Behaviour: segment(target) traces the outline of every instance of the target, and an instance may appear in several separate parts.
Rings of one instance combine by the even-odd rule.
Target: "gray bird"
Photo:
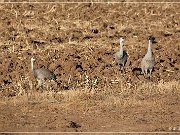
[[[143,73],[145,78],[149,78],[150,80],[152,73],[152,71],[154,67],[155,63],[155,58],[152,51],[151,46],[154,39],[153,37],[149,36],[148,39],[148,49],[146,54],[142,60],[141,63],[141,67],[142,73]]]
[[[43,86],[45,80],[54,80],[56,83],[56,77],[54,73],[47,69],[43,68],[36,69],[34,66],[34,61],[36,60],[33,56],[31,59],[31,64],[32,72],[34,76],[37,80],[38,82],[38,87],[37,85],[38,88]]]
[[[124,72],[125,71],[124,67],[126,63],[128,58],[128,53],[127,55],[126,51],[123,50],[123,47],[125,39],[124,37],[120,37],[120,50],[119,51],[115,53],[115,60],[118,65],[120,68],[121,72]]]

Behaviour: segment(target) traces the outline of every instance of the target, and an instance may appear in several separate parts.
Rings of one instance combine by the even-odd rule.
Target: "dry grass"
[[[95,89],[97,88],[88,89],[89,85],[87,83],[87,87],[84,87],[84,89],[75,89],[63,91],[54,92],[53,90],[48,90],[48,89],[43,92],[42,93],[32,89],[25,90],[22,87],[18,82],[18,84],[15,88],[15,90],[19,91],[19,92],[18,96],[13,97],[9,99],[9,98],[5,97],[1,98],[1,102],[12,102],[15,104],[17,104],[23,101],[25,103],[34,103],[39,104],[44,102],[45,103],[57,103],[61,104],[66,107],[69,105],[73,104],[78,106],[79,105],[86,105],[86,107],[90,108],[94,106],[101,108],[117,108],[122,107],[120,108],[126,107],[124,108],[139,106],[144,106],[148,105],[153,106],[161,106],[162,103],[167,102],[167,104],[171,104],[171,99],[168,100],[170,101],[166,101],[169,97],[173,96],[179,98],[180,96],[180,85],[179,81],[175,81],[167,82],[159,81],[161,82],[155,83],[149,82],[140,84],[136,84],[132,86],[130,86],[126,84],[118,84],[120,85],[116,89],[108,87],[101,89]],[[164,101],[162,100],[167,99]]]
[[[180,94],[179,67],[179,27],[178,23],[179,11],[179,4],[168,3],[160,4],[142,4],[138,3],[134,4],[125,3],[117,4],[78,3],[68,4],[32,4],[0,4],[0,32],[0,64],[3,68],[0,71],[0,98],[0,105],[13,105],[12,110],[17,106],[20,111],[18,118],[22,116],[21,112],[29,116],[30,122],[37,110],[39,116],[39,110],[50,112],[49,117],[54,116],[52,109],[56,107],[62,109],[59,112],[65,115],[72,115],[73,109],[80,110],[80,114],[88,112],[94,114],[94,112],[106,112],[109,116],[113,111],[118,112],[114,117],[130,119],[129,124],[132,118],[134,118],[137,125],[138,117],[126,117],[128,115],[136,115],[136,114],[129,112],[141,108],[145,108],[143,115],[145,115],[145,120],[149,121],[147,113],[154,118],[154,122],[162,117],[160,112],[165,111],[164,116],[169,116],[166,121],[172,123],[170,117],[178,114],[177,110],[171,115],[168,113],[170,109],[179,104]],[[137,68],[140,61],[146,50],[146,37],[151,34],[154,35],[158,42],[153,48],[158,65],[157,64],[153,73],[153,81],[146,80],[140,76],[139,79],[132,75],[132,69]],[[61,85],[59,86],[54,82],[47,82],[43,92],[38,91],[35,87],[37,82],[32,76],[30,69],[30,58],[34,55],[38,57],[37,67],[45,66],[57,74],[57,79]],[[125,48],[130,56],[127,65],[127,72],[124,76],[120,74],[113,60],[113,54],[118,50],[119,44],[118,39],[120,35],[128,36],[125,44]],[[156,116],[156,110],[151,114],[150,107],[157,110],[158,114]],[[77,65],[83,68],[83,70],[76,68]],[[50,109],[51,103],[55,106]],[[31,110],[32,115],[27,114]],[[166,51],[169,47],[170,52]],[[116,121],[115,118],[110,122]],[[32,105],[36,105],[37,109]],[[141,115],[140,110],[138,115]],[[44,115],[41,119],[44,120]],[[163,36],[169,34],[170,36]],[[157,128],[159,123],[157,122]]]

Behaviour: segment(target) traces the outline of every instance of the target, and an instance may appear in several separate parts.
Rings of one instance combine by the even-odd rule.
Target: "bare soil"
[[[24,4],[0,4],[0,85],[0,131],[23,131],[28,132],[32,131],[45,132],[51,131],[68,132],[163,132],[180,132],[180,117],[179,113],[180,107],[180,71],[180,30],[179,23],[180,4],[174,3],[153,3],[149,4],[145,3],[121,3],[117,4],[97,3],[49,4]],[[45,87],[42,93],[36,88],[37,83],[31,72],[30,60],[32,56],[36,56],[36,67],[40,68],[42,67],[47,68],[55,73],[57,77],[58,84],[54,82],[46,82]],[[141,60],[146,53],[147,49],[147,37],[152,35],[156,38],[152,48],[156,61],[151,80],[147,80],[143,76],[139,74]],[[119,49],[119,36],[127,36],[124,48],[127,52],[129,57],[126,67],[126,74],[121,74],[114,60],[114,55]]]

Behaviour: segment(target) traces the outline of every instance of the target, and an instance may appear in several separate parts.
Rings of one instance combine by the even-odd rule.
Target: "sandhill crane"
[[[150,80],[152,72],[152,71],[155,64],[155,59],[152,51],[151,48],[152,43],[154,39],[154,37],[150,36],[148,38],[148,49],[146,54],[142,60],[141,63],[141,67],[142,73],[143,73],[145,78],[149,78]]]
[[[120,37],[120,50],[119,51],[115,53],[115,60],[118,65],[120,68],[121,72],[124,72],[125,71],[124,67],[126,63],[128,58],[128,53],[127,55],[126,51],[123,50],[124,40],[125,42],[125,37]]]
[[[47,69],[43,68],[36,69],[34,66],[34,61],[36,60],[33,56],[31,59],[31,64],[32,72],[34,76],[37,80],[38,82],[38,87],[37,85],[38,88],[43,86],[44,82],[44,81],[48,79],[49,80],[54,80],[56,83],[56,77],[54,73]]]

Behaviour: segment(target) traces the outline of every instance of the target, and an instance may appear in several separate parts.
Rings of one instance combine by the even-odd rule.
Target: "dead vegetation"
[[[170,126],[179,127],[178,122],[180,86],[179,80],[180,76],[179,67],[180,63],[179,30],[179,4],[168,3],[160,4],[130,4],[126,3],[116,4],[75,3],[71,4],[24,4],[0,4],[0,64],[0,96],[1,112],[4,117],[0,119],[0,127],[1,131],[9,130],[10,131],[29,131],[35,128],[39,131],[57,131],[55,130],[65,131],[141,131],[143,126],[143,131],[169,131]],[[153,51],[156,58],[156,63],[152,77],[152,81],[145,80],[138,70],[140,62],[146,51],[146,40],[148,35],[153,35],[156,39],[157,43],[153,47]],[[57,81],[62,85],[58,86],[55,82],[46,82],[46,87],[43,93],[38,92],[35,88],[37,82],[33,77],[30,68],[30,60],[32,56],[36,56],[39,60],[36,67],[45,67],[53,71],[57,77]],[[129,57],[126,68],[127,73],[124,76],[119,73],[118,68],[114,61],[113,55],[119,48],[119,35],[127,36],[126,47]],[[47,112],[50,114],[45,117],[39,114],[39,109],[43,112]],[[40,126],[37,125],[41,124],[33,118],[40,116],[38,120],[46,121]],[[79,127],[75,130],[71,128],[73,123],[78,123]],[[65,118],[69,118],[67,125]],[[10,123],[13,118],[15,123]],[[8,104],[11,108],[6,108]],[[17,117],[12,113],[13,111]],[[7,115],[10,119],[6,118]]]

